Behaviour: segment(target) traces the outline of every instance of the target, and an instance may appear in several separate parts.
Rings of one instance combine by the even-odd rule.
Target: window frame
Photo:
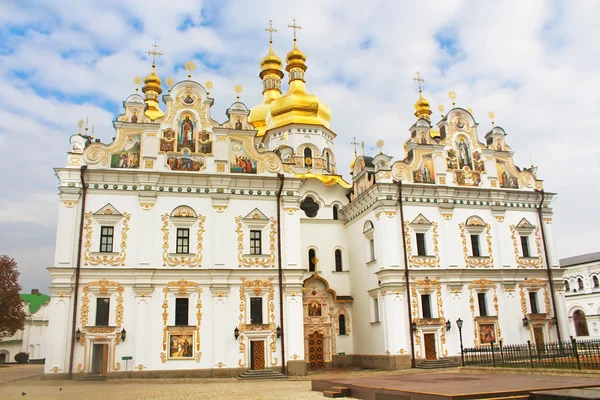
[[[96,309],[95,322],[95,326],[110,326],[110,297],[96,297]],[[102,303],[106,304],[105,310],[106,308],[105,324],[100,320],[101,316],[100,310],[105,308],[100,306],[101,302]]]
[[[343,314],[339,314],[338,319],[338,335],[347,335],[346,330],[346,316]]]
[[[536,291],[529,291],[528,293],[530,306],[531,314],[538,314],[540,313],[538,299],[538,292]]]
[[[335,249],[334,252],[334,256],[335,272],[343,272],[343,257],[342,250],[340,249]]]
[[[339,220],[339,208],[337,204],[335,204],[334,206],[333,204],[332,210],[333,220]]]
[[[250,255],[262,255],[262,230],[256,229],[251,229],[250,232]],[[256,235],[259,237],[253,237],[253,235],[256,236]]]
[[[315,248],[309,248],[308,251],[308,263],[309,269],[308,267],[309,272],[316,272],[317,270],[317,263],[313,263],[313,259],[318,257],[317,256],[317,252]]]
[[[190,228],[180,228],[178,227],[176,231],[176,254],[190,254],[189,248],[190,238]],[[180,233],[184,233],[185,231],[187,235],[180,236]]]
[[[472,257],[481,257],[480,236],[479,234],[472,234],[474,233],[470,234],[471,249]]]
[[[489,316],[488,312],[487,301],[487,293],[485,292],[478,292],[477,294],[478,300],[478,302],[479,316],[485,317],[483,316]]]
[[[261,296],[251,296],[250,299],[250,306],[249,308],[250,316],[249,320],[251,325],[259,324],[263,324],[264,318],[264,312],[263,308],[264,304],[263,297]],[[254,311],[259,314],[260,318],[260,322],[256,322],[253,317],[254,314],[253,310],[257,310],[258,311]],[[256,304],[260,304],[257,307]]]
[[[523,257],[528,258],[532,257],[531,256],[531,250],[529,244],[529,236],[525,235],[520,235],[521,249]]]
[[[427,247],[426,243],[427,241],[426,234],[423,232],[417,232],[415,233],[416,237],[417,251],[417,256],[427,256]]]
[[[190,302],[188,297],[178,297],[175,299],[174,326],[189,326],[189,310]],[[185,314],[180,308],[182,304],[185,304]],[[185,324],[179,323],[184,316],[185,316]],[[184,302],[185,299],[185,303]]]
[[[102,225],[100,232],[100,243],[99,252],[104,253],[112,253],[114,248],[114,226],[106,225]],[[106,231],[110,230],[110,233],[105,233],[105,229]],[[106,238],[106,243],[103,242]]]
[[[433,318],[433,315],[431,305],[431,294],[421,294],[421,308],[422,318],[424,319],[428,319]],[[424,300],[427,299],[427,301]],[[426,306],[427,303],[427,308]]]
[[[373,297],[373,321],[371,322],[375,323],[379,323],[381,322],[381,318],[379,308],[379,302],[377,297]]]

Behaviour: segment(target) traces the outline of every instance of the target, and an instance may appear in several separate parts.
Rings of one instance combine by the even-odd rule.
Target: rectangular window
[[[375,252],[374,239],[370,239],[369,241],[370,257],[370,261],[374,261],[375,259]]]
[[[250,297],[250,324],[263,324],[263,297]]]
[[[522,250],[523,257],[530,257],[530,253],[529,246],[528,237],[526,236],[522,236],[520,237]]]
[[[429,294],[425,294],[427,295],[421,295],[421,299],[422,311],[423,318],[432,318],[431,307],[430,299],[431,299]]]
[[[97,298],[96,305],[96,317],[95,326],[109,326],[109,321],[110,299],[108,298]]]
[[[538,314],[539,312],[538,304],[537,299],[537,292],[529,292],[529,296],[531,309],[531,313],[534,314]]]
[[[423,233],[418,233],[416,234],[417,246],[417,252],[418,256],[426,256],[427,254],[426,249],[425,234]]]
[[[262,232],[259,230],[251,230],[250,233],[250,254],[253,255],[258,255],[262,254],[261,235]]]
[[[177,242],[176,253],[179,254],[189,254],[189,229],[185,228],[178,228],[177,231]]]
[[[176,298],[175,307],[175,326],[188,326],[189,322],[189,298]]]
[[[479,316],[487,316],[487,308],[486,293],[478,293],[478,298],[479,312]]]
[[[373,305],[374,309],[373,308],[374,315],[373,322],[380,322],[379,307],[378,299],[374,297],[373,301]]]
[[[476,257],[480,257],[481,256],[479,242],[479,235],[470,235],[471,240],[472,252],[472,256]]]
[[[101,226],[101,233],[100,252],[112,252],[113,250],[114,227],[110,226]]]

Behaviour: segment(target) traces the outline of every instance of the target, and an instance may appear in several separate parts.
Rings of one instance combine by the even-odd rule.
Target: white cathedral
[[[48,268],[52,280],[48,346],[45,371],[48,378],[90,373],[111,376],[235,376],[247,370],[274,369],[301,376],[311,369],[352,366],[393,370],[415,366],[426,360],[460,357],[459,324],[465,347],[557,340],[568,331],[564,308],[564,287],[553,242],[551,202],[555,194],[544,193],[534,168],[517,168],[503,128],[496,126],[482,136],[471,112],[455,106],[434,125],[428,101],[421,94],[415,105],[415,120],[398,155],[356,156],[351,166],[352,182],[348,184],[338,173],[348,167],[337,164],[334,143],[339,137],[330,127],[331,109],[306,89],[306,57],[295,42],[284,63],[271,48],[260,64],[264,101],[250,109],[238,100],[231,105],[222,124],[211,117],[210,83],[202,84],[189,79],[164,86],[154,64],[141,89],[124,100],[124,112],[115,119],[115,139],[107,145],[84,133],[73,135],[66,167],[55,169],[59,182],[59,214],[54,265]],[[287,92],[281,90],[285,71],[288,76]]]

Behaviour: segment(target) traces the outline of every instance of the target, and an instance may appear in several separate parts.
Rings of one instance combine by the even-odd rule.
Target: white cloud
[[[589,213],[589,203],[600,196],[598,185],[591,184],[600,178],[600,156],[594,130],[600,106],[596,96],[600,89],[599,53],[594,39],[600,31],[595,19],[600,10],[600,2],[517,1],[485,2],[467,0],[406,2],[338,0],[277,1],[273,0],[212,2],[185,0],[157,4],[146,0],[87,2],[74,0],[49,2],[40,0],[26,8],[18,1],[0,3],[0,150],[0,169],[10,172],[5,182],[9,189],[0,196],[4,210],[0,211],[0,227],[9,222],[38,220],[53,225],[53,213],[36,211],[27,215],[26,210],[52,209],[57,201],[52,167],[64,165],[68,137],[75,132],[78,119],[88,116],[96,126],[96,135],[106,142],[114,135],[111,124],[122,102],[133,90],[132,77],[149,73],[150,63],[144,53],[156,39],[164,52],[157,69],[162,78],[185,79],[184,62],[194,60],[198,67],[192,76],[200,82],[214,81],[212,118],[223,122],[225,109],[234,101],[233,85],[240,82],[245,88],[241,99],[250,106],[261,100],[258,63],[268,48],[268,35],[262,30],[272,18],[276,26],[275,50],[283,59],[292,46],[291,17],[296,17],[303,28],[298,34],[298,45],[308,56],[307,88],[322,99],[332,108],[332,128],[337,132],[336,155],[340,171],[346,173],[353,153],[350,143],[354,135],[371,149],[378,138],[386,140],[385,152],[403,158],[403,143],[414,120],[413,105],[418,96],[412,78],[418,69],[426,76],[425,93],[435,111],[439,103],[449,108],[448,90],[458,92],[458,105],[473,108],[482,138],[491,125],[486,114],[493,109],[497,123],[505,128],[518,164],[528,166],[530,154],[548,191],[558,192],[553,229],[560,257],[596,250],[600,213]],[[40,253],[39,264],[49,265],[52,259]],[[442,37],[451,48],[442,48],[438,38]],[[36,193],[20,199],[22,191]],[[187,29],[176,29],[189,20]]]

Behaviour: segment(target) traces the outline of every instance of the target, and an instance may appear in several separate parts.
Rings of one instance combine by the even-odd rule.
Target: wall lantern
[[[529,322],[527,316],[524,316],[522,320],[522,323],[524,327],[527,327]]]
[[[457,326],[459,330],[462,330],[463,322],[463,320],[459,318],[456,322]]]
[[[239,335],[239,330],[236,325],[236,328],[234,330],[234,336],[236,340],[238,339]]]
[[[121,340],[124,342],[126,338],[126,330],[123,328],[121,332]]]
[[[446,326],[446,330],[449,331],[451,330],[451,322],[448,320],[447,319],[445,326]]]
[[[416,332],[417,330],[417,326],[416,322],[413,322],[412,324],[412,328],[413,332]]]
[[[281,328],[278,326],[277,325],[276,332],[277,338],[280,338],[281,336]]]
[[[81,332],[78,328],[75,334],[75,338],[77,342],[79,342],[81,338]]]

